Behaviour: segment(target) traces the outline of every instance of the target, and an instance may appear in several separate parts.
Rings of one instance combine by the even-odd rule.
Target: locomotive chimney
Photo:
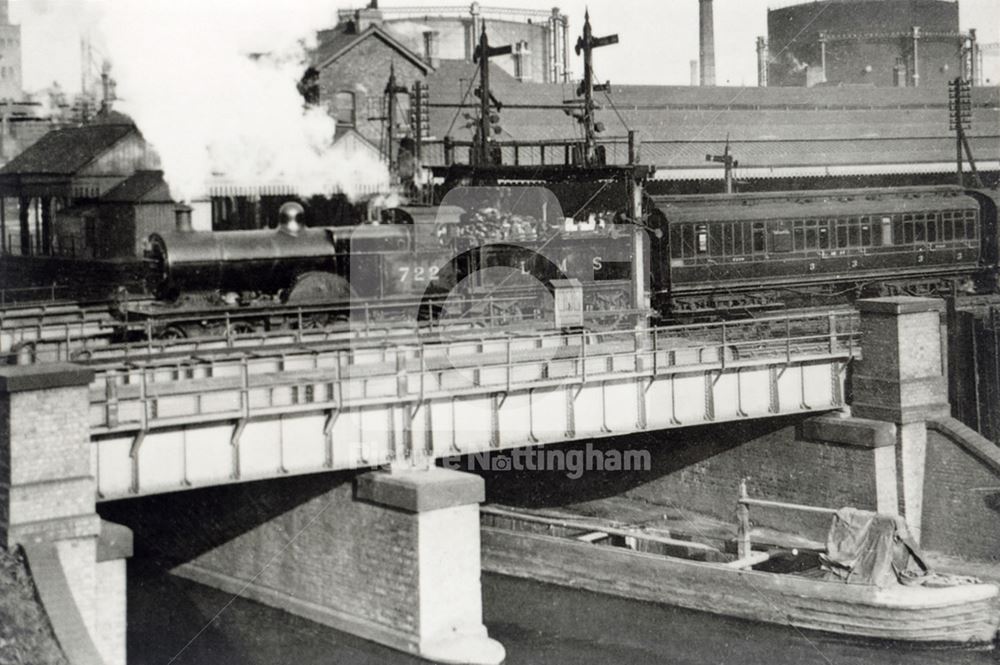
[[[192,219],[192,208],[189,206],[181,204],[175,208],[175,219],[176,231],[184,233],[193,232]]]
[[[715,86],[715,81],[714,23],[713,18],[713,0],[699,0],[700,8],[700,82],[702,86]]]

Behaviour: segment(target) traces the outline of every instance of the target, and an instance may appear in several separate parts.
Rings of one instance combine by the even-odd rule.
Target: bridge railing
[[[491,335],[439,343],[370,344],[332,349],[286,349],[277,354],[266,349],[248,349],[237,357],[195,359],[102,369],[91,389],[91,430],[94,435],[133,432],[307,412],[341,411],[388,404],[420,404],[435,399],[580,385],[593,382],[711,371],[722,372],[824,359],[846,359],[857,355],[857,317],[851,313],[825,316],[795,316],[628,331]]]

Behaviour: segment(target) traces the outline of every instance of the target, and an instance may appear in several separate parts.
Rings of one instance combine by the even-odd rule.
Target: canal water
[[[997,652],[944,649],[923,649],[802,632],[790,627],[771,626],[485,573],[483,580],[484,616],[490,635],[506,646],[508,665],[592,664],[667,665],[849,665],[872,663],[883,665],[995,665],[1000,662]],[[148,561],[134,559],[129,563],[128,658],[129,665],[415,665],[427,662],[262,605],[171,576]]]

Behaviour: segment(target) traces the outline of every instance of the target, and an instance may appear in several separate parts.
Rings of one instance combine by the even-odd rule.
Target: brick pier
[[[91,467],[88,392],[92,371],[69,364],[0,367],[0,545],[7,548],[24,547],[37,589],[61,647],[73,665],[125,665],[126,578],[125,560],[131,553],[131,533],[122,526],[102,522],[95,510],[96,486]]]
[[[480,574],[479,504],[484,498],[484,481],[478,476],[433,467],[429,469],[366,473],[341,483],[249,529],[174,569],[175,573],[201,583],[238,594],[382,644],[438,662],[494,665],[504,661],[504,647],[488,637],[482,621]],[[270,499],[262,495],[257,498],[257,508]]]

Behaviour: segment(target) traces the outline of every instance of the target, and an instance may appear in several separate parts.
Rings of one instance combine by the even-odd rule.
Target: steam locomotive
[[[665,322],[748,315],[756,311],[848,301],[856,297],[895,294],[921,295],[994,292],[997,286],[997,194],[943,186],[917,187],[689,196],[646,196],[642,222],[630,221],[619,211],[590,212],[581,217],[565,218],[555,197],[545,188],[526,188],[500,197],[475,191],[432,208],[400,208],[384,211],[378,224],[328,228],[305,228],[291,215],[277,230],[153,235],[149,242],[150,287],[160,300],[148,308],[122,308],[121,315],[163,337],[184,337],[220,331],[222,313],[228,328],[241,333],[284,326],[315,326],[349,318],[364,308],[366,317],[470,318],[504,324],[533,317],[551,321],[553,279],[574,279],[581,283],[589,325],[632,325],[645,312]],[[645,302],[634,302],[632,274],[635,229],[643,231],[642,249],[653,311],[644,312]]]
[[[631,235],[615,223],[613,211],[590,211],[582,221],[564,216],[555,195],[542,188],[520,187],[513,197],[509,188],[471,187],[455,190],[439,207],[399,207],[381,211],[379,222],[340,227],[308,227],[301,223],[302,207],[295,203],[283,205],[278,229],[209,233],[186,230],[152,235],[147,242],[148,288],[156,297],[154,304],[132,304],[119,300],[114,312],[134,328],[159,337],[178,338],[234,332],[241,334],[286,327],[318,327],[362,317],[364,323],[435,319],[494,325],[543,318],[554,309],[551,281],[575,279],[582,284],[583,305],[591,319],[599,323],[637,314],[630,303]],[[179,230],[189,225],[179,220]]]

